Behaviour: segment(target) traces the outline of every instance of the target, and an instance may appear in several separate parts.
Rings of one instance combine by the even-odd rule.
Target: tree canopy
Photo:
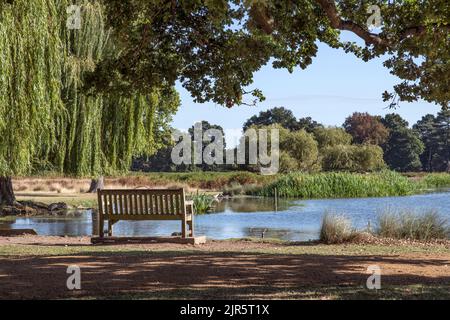
[[[327,147],[332,147],[338,145],[350,145],[352,141],[352,136],[345,131],[345,130],[341,128],[333,127],[327,128],[319,127],[314,130],[314,134],[315,138],[318,143],[319,149],[323,149]]]
[[[422,165],[420,160],[420,156],[424,150],[424,145],[419,136],[416,132],[408,127],[408,122],[399,115],[394,113],[386,115],[381,121],[389,131],[389,135],[386,142],[382,146],[384,153],[384,157],[385,161],[390,168],[397,171],[417,171],[421,169]]]
[[[295,130],[299,129],[299,125],[292,111],[287,109],[283,107],[275,107],[265,111],[261,111],[258,115],[254,115],[245,122],[243,126],[243,130],[245,131],[253,126],[269,126],[274,124],[278,124],[284,128],[291,130]]]
[[[112,90],[112,83],[120,83],[121,89],[154,87],[156,83],[173,84],[177,79],[189,91],[197,102],[211,101],[230,107],[236,104],[251,104],[264,98],[262,92],[256,88],[252,88],[253,74],[270,61],[275,68],[284,68],[292,72],[298,67],[304,70],[311,64],[318,51],[318,41],[352,54],[365,61],[381,56],[385,59],[384,66],[402,81],[384,93],[382,97],[393,105],[398,101],[414,101],[421,99],[448,107],[450,99],[450,62],[449,25],[450,7],[447,0],[370,1],[298,0],[277,1],[273,0],[256,1],[244,0],[190,0],[176,1],[154,0],[109,0],[106,8],[108,20],[121,44],[120,54],[102,62],[90,79],[91,84],[104,90]],[[368,30],[372,12],[368,10],[373,4],[379,7],[383,24],[380,32]],[[344,41],[340,36],[342,31],[351,32],[362,40],[357,42]],[[250,92],[256,99],[250,102],[244,96]]]
[[[371,144],[380,145],[384,143],[388,137],[389,131],[383,124],[380,117],[371,115],[367,113],[354,112],[351,116],[347,117],[343,125],[344,129],[353,136],[353,141],[360,144],[365,143]]]
[[[118,55],[117,40],[105,24],[105,8],[100,1],[38,0],[18,0],[9,2],[0,1],[0,137],[0,177],[28,174],[33,170],[50,169],[54,171],[81,176],[93,176],[117,170],[128,170],[133,156],[140,153],[153,153],[160,145],[167,128],[170,117],[177,109],[179,104],[178,94],[171,86],[155,86],[143,91],[136,89],[124,94],[83,90],[86,74],[94,70],[101,59]],[[79,29],[69,29],[66,24],[68,6],[74,3],[80,7],[82,22]],[[0,186],[0,203],[14,201],[13,195],[6,196],[4,190],[12,188]],[[4,182],[10,184],[10,179],[1,179],[0,184]]]
[[[427,171],[445,171],[450,172],[450,110],[443,110],[435,116],[430,114],[426,115],[413,126],[413,128],[419,135],[425,146],[425,151],[422,153],[421,158],[423,169]]]
[[[37,167],[42,168],[50,167],[54,170],[77,175],[97,175],[109,170],[128,169],[133,155],[145,152],[150,154],[156,151],[173,113],[177,110],[179,103],[178,95],[172,88],[153,87],[145,92],[135,90],[125,95],[92,92],[88,94],[82,91],[86,73],[95,69],[96,64],[106,57],[117,55],[115,40],[105,25],[104,8],[101,2],[82,0],[76,2],[81,8],[82,22],[79,29],[69,30],[66,25],[66,8],[73,2],[64,0],[18,0],[10,4],[2,4],[0,24],[0,54],[2,65],[0,72],[0,134],[3,138],[0,144],[0,175],[24,174]]]

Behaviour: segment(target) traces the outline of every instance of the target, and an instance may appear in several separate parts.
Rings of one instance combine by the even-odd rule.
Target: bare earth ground
[[[0,238],[0,299],[111,298],[134,298],[157,299],[161,298],[192,299],[251,299],[255,298],[270,299],[303,299],[318,298],[322,299],[383,298],[414,298],[450,299],[450,247],[448,242],[439,244],[369,244],[332,245],[247,241],[243,240],[211,241],[204,245],[197,246],[161,243],[96,246],[90,244],[90,239],[86,237],[81,238],[30,236]],[[368,275],[366,271],[369,265],[378,265],[382,271],[382,290],[368,290],[365,286]],[[81,269],[81,290],[71,291],[66,288],[66,281],[69,276],[66,272],[69,265],[78,265]]]

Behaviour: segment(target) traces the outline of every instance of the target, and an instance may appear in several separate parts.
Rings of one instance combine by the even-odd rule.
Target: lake
[[[213,213],[195,217],[195,230],[197,235],[205,235],[209,238],[216,239],[251,237],[260,237],[263,232],[266,238],[276,238],[285,240],[298,241],[317,239],[322,217],[325,212],[343,214],[350,218],[356,228],[366,228],[369,222],[373,226],[378,213],[387,208],[401,209],[402,208],[419,210],[434,209],[442,216],[450,219],[450,190],[410,196],[397,197],[343,199],[301,200],[279,200],[278,207],[276,211],[274,200],[269,198],[236,198],[223,201],[215,206]],[[93,214],[91,210],[72,212],[64,217],[40,217],[18,218],[14,221],[0,222],[0,228],[32,228],[40,235],[53,235],[86,236],[92,235],[93,225]],[[170,235],[174,232],[180,232],[181,227],[179,221],[121,221],[114,226],[114,235],[139,236],[165,236]]]

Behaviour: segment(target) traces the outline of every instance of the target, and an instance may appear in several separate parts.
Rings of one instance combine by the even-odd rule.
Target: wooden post
[[[194,212],[191,213],[190,229],[190,236],[193,237],[194,237]]]
[[[182,238],[185,239],[186,237],[186,232],[187,226],[186,219],[186,215],[184,215],[181,221],[182,223]]]
[[[108,219],[108,236],[110,236],[111,237],[113,233],[113,221],[110,219]]]
[[[98,216],[97,221],[97,233],[101,239],[104,235],[103,229],[104,227],[103,212],[103,206],[101,192],[99,189],[98,194],[98,208],[97,212]]]
[[[277,213],[278,209],[278,197],[277,188],[274,189],[275,205],[275,210]]]

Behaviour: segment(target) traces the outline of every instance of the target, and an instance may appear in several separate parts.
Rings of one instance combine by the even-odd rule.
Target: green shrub
[[[279,162],[279,168],[280,172],[285,173],[293,172],[299,170],[299,165],[297,160],[292,157],[290,153],[285,151],[281,151],[280,153]]]
[[[339,145],[350,145],[352,141],[352,136],[346,132],[343,128],[333,127],[326,128],[322,127],[319,127],[314,129],[313,133],[315,138],[318,143],[318,146],[321,150],[327,147],[331,147]]]
[[[320,170],[320,164],[318,160],[319,153],[318,150],[318,145],[312,134],[307,132],[303,130],[289,132],[286,136],[280,135],[280,150],[283,152],[287,152],[297,163],[298,170],[305,172],[312,172]]]
[[[204,214],[210,212],[213,208],[214,199],[212,196],[205,194],[201,194],[197,193],[192,197],[193,201],[194,210],[195,214]]]
[[[410,239],[427,241],[435,239],[446,239],[449,235],[449,228],[446,220],[439,216],[437,212],[433,210],[429,210],[421,213],[409,210],[403,210],[397,211],[387,210],[381,214],[378,218],[377,228],[376,232],[379,236],[398,239]]]
[[[324,171],[341,171],[360,172],[377,171],[386,167],[383,158],[383,151],[379,146],[369,145],[336,145],[334,146],[327,147],[322,150],[322,167]]]
[[[331,214],[326,213],[323,217],[320,232],[320,241],[327,244],[335,244],[350,241],[354,234],[354,232],[351,225],[351,221],[347,218],[343,216],[339,215]]]

